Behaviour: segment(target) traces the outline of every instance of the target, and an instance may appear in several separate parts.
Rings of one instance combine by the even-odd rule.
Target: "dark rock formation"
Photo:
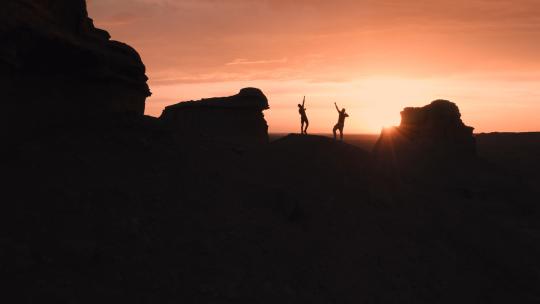
[[[146,83],[145,68],[137,52],[125,44],[111,40],[107,32],[94,27],[93,22],[87,15],[85,0],[51,0],[45,1],[23,0],[1,1],[0,8],[0,88],[2,90],[4,121],[11,130],[11,136],[15,132],[24,135],[34,134],[39,131],[47,132],[51,127],[64,128],[75,123],[99,123],[104,116],[117,113],[143,115],[146,97],[151,94]]]
[[[476,155],[476,147],[473,135],[473,128],[465,125],[462,121],[458,107],[454,103],[444,100],[437,100],[426,106],[418,108],[405,108],[401,113],[402,120],[400,126],[384,129],[374,149],[376,157],[386,160],[402,161],[409,160],[446,160],[472,158]]]
[[[176,137],[180,139],[201,140],[212,140],[213,142],[244,145],[260,144],[268,142],[268,127],[264,117],[263,111],[269,108],[267,99],[260,89],[253,88],[244,88],[236,95],[228,97],[204,99],[197,101],[182,102],[165,108],[160,118],[168,127],[172,129]]]

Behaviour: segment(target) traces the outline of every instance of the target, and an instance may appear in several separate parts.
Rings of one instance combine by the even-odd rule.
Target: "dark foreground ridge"
[[[539,303],[540,259],[537,170],[529,170],[527,164],[537,164],[537,149],[535,136],[478,135],[478,158],[474,152],[469,129],[461,122],[456,105],[441,101],[422,109],[404,110],[404,121],[391,141],[408,156],[390,171],[383,166],[384,156],[324,137],[292,135],[266,144],[266,124],[261,113],[269,104],[260,90],[248,89],[233,97],[185,103],[166,109],[162,119],[143,117],[141,107],[147,94],[142,64],[129,48],[119,47],[100,31],[89,27],[83,1],[67,0],[34,1],[15,0],[1,2],[0,7],[20,12],[0,19],[3,41],[0,58],[9,93],[5,103],[22,113],[9,118],[18,137],[7,147],[14,152],[3,169],[7,180],[0,212],[0,278],[3,283],[3,298],[28,303],[380,303]],[[69,54],[69,69],[28,55],[14,56],[10,50],[37,50],[39,46],[65,47],[60,54]],[[41,100],[60,112],[52,114],[32,98],[44,90]],[[428,170],[415,170],[423,160],[433,157]],[[237,138],[224,145],[221,128]],[[385,151],[387,141],[382,140],[378,151]],[[21,79],[29,80],[20,94]],[[24,137],[17,126],[26,126]],[[26,64],[33,57],[39,65]],[[112,109],[120,109],[120,115],[112,115]]]
[[[295,179],[290,181],[291,192],[295,191],[294,187],[310,184],[312,188],[322,185],[333,189],[333,184],[342,185],[343,181],[349,178],[353,175],[358,176],[357,172],[363,172],[371,157],[369,153],[355,146],[340,142],[324,136],[291,134],[273,142],[268,146],[257,151],[257,157],[266,160],[255,168],[265,175],[269,183],[286,180]],[[270,176],[275,172],[278,176]]]

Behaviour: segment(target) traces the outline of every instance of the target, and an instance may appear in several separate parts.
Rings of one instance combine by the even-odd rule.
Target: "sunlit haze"
[[[220,0],[89,0],[88,10],[97,27],[109,30],[114,40],[124,41],[137,49],[145,63],[153,96],[147,100],[146,115],[159,116],[164,107],[180,101],[236,94],[242,87],[258,87],[268,96],[272,108],[265,112],[271,132],[299,132],[299,117],[296,105],[306,96],[311,132],[330,132],[338,118],[333,103],[346,108],[350,116],[346,123],[345,132],[364,133],[378,133],[382,127],[399,124],[399,113],[403,107],[424,105],[435,99],[447,99],[457,103],[467,124],[475,127],[477,132],[504,131],[540,131],[540,60],[540,6],[538,0],[456,0],[450,1],[428,0],[405,1],[387,0]]]

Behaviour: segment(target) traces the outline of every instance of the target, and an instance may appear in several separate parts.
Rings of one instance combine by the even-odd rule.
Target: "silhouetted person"
[[[301,116],[301,134],[307,134],[307,130],[309,125],[309,122],[306,114],[305,101],[305,95],[303,101],[302,105],[298,104],[299,110],[299,112]]]
[[[337,111],[338,111],[339,115],[338,122],[334,127],[333,130],[334,140],[336,140],[336,130],[339,130],[340,134],[340,140],[343,140],[343,131],[345,120],[346,117],[350,117],[349,116],[346,112],[345,108],[344,107],[341,111],[338,107],[336,103],[334,103]]]

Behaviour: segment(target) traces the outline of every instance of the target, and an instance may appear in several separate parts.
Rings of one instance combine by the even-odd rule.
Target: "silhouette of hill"
[[[377,141],[380,136],[379,134],[346,134],[348,135],[344,138],[344,142],[358,147],[364,150],[368,151],[372,151],[373,148]],[[269,141],[273,141],[288,135],[289,134],[275,133],[269,133]],[[332,137],[332,134],[328,134],[320,133],[321,134],[314,134],[327,137]]]
[[[539,227],[533,201],[527,202],[527,186],[493,168],[456,169],[458,174],[439,173],[447,177],[418,179],[403,173],[403,183],[397,185],[373,168],[369,152],[324,137],[292,135],[254,150],[238,153],[228,147],[186,146],[152,134],[142,136],[130,129],[106,136],[48,138],[29,147],[14,166],[17,199],[3,209],[3,266],[12,290],[22,290],[28,300],[51,299],[91,302],[104,297],[116,301],[146,298],[156,301],[179,299],[185,301],[253,303],[298,302],[326,303],[331,300],[343,303],[363,301],[399,302],[404,299],[422,303],[482,297],[494,303],[518,299],[523,303],[535,302],[538,246],[534,239]],[[33,191],[24,191],[30,184]]]
[[[0,212],[0,275],[5,290],[3,297],[25,303],[45,302],[78,303],[112,302],[271,303],[538,303],[540,276],[540,222],[538,212],[537,171],[529,169],[537,164],[537,134],[478,134],[478,158],[471,128],[462,124],[456,104],[441,100],[421,109],[405,109],[403,124],[392,133],[383,133],[375,152],[325,137],[292,134],[267,143],[266,123],[262,115],[269,102],[259,89],[244,89],[236,96],[183,103],[166,109],[161,119],[142,116],[141,108],[148,93],[143,65],[132,50],[110,41],[107,35],[91,26],[82,1],[62,0],[41,1],[16,0],[0,3],[0,13],[19,11],[0,18],[2,75],[8,88],[9,122],[16,127],[11,139],[17,139],[3,172],[8,178]],[[23,50],[37,50],[37,45],[62,50],[58,55],[68,56],[69,68],[54,59],[48,62]],[[383,161],[393,147],[404,153],[397,163]],[[41,102],[50,102],[50,111],[33,99],[42,91]],[[222,143],[227,131],[237,140]],[[199,117],[204,125],[183,121]],[[22,50],[24,55],[12,57],[13,50]]]
[[[307,135],[290,134],[273,142],[273,146],[268,149],[274,154],[277,153],[282,153],[289,156],[295,160],[302,161],[309,159],[312,161],[316,159],[323,161],[332,161],[340,158],[353,159],[357,158],[359,159],[368,157],[369,153],[362,149],[346,143],[338,142],[329,137],[318,135]],[[305,149],[313,151],[310,153],[306,153]],[[318,155],[322,152],[327,153],[323,155]]]
[[[307,187],[306,191],[314,187],[322,185],[330,191],[336,185],[343,185],[343,183],[353,183],[353,179],[359,178],[363,175],[368,161],[371,157],[369,153],[357,147],[345,143],[337,142],[330,138],[324,136],[291,134],[272,142],[269,146],[258,149],[246,157],[257,157],[251,162],[247,161],[247,170],[253,171],[249,175],[257,176],[257,180],[264,180],[270,184],[280,183],[288,187],[291,192],[297,191],[296,187]],[[261,158],[265,162],[260,162]]]

